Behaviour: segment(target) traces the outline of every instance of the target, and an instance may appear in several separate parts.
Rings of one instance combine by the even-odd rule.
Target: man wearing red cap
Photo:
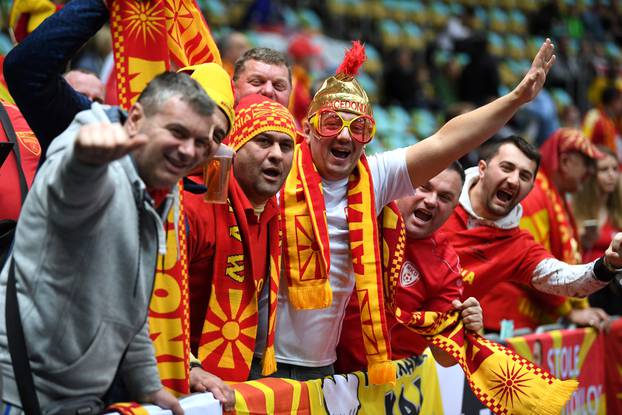
[[[578,191],[589,175],[593,161],[602,157],[602,153],[578,130],[567,128],[561,128],[554,132],[545,142],[540,150],[542,158],[541,167],[536,176],[534,187],[521,204],[523,208],[523,215],[520,221],[520,228],[526,230],[556,258],[569,264],[577,264],[581,262],[576,224],[571,210],[567,203],[566,197]],[[501,317],[513,320],[515,327],[528,327],[533,329],[540,324],[554,321],[560,316],[566,316],[570,322],[580,325],[593,325],[599,328],[607,322],[608,316],[603,310],[589,307],[587,300],[571,300],[564,297],[547,295],[516,283],[508,282],[497,286],[481,300],[487,312],[486,327],[492,330],[499,330]]]
[[[229,182],[228,201],[224,204],[205,204],[203,196],[186,192],[184,201],[189,225],[188,239],[190,286],[191,349],[200,362],[199,368],[191,370],[191,383],[194,390],[209,390],[231,410],[235,400],[234,391],[221,381],[243,381],[274,372],[276,364],[274,357],[274,342],[277,298],[280,270],[280,255],[278,209],[275,196],[281,187],[291,167],[296,129],[293,117],[285,107],[260,95],[250,95],[241,99],[236,108],[235,121],[228,143],[237,152]]]
[[[331,374],[345,308],[351,295],[355,292],[359,303],[369,381],[377,385],[395,380],[395,367],[391,364],[382,293],[381,259],[376,214],[389,202],[412,194],[415,187],[424,183],[462,155],[483,142],[506,123],[521,105],[533,99],[539,91],[554,60],[552,43],[548,40],[541,47],[527,75],[512,92],[479,109],[452,119],[432,136],[412,146],[368,157],[363,154],[364,147],[374,137],[375,125],[369,98],[354,77],[365,58],[363,48],[356,43],[334,76],[327,79],[314,97],[304,124],[305,141],[295,148],[292,170],[281,194],[280,204],[283,214],[283,283],[280,290],[276,348],[279,376],[292,377],[302,380],[321,377]]]
[[[585,296],[605,286],[617,273],[622,266],[620,254],[621,233],[616,235],[605,256],[594,262],[586,264],[572,265],[557,259],[527,232],[518,228],[523,209],[520,203],[533,188],[541,157],[536,149],[520,137],[511,136],[485,145],[482,149],[479,165],[466,171],[466,179],[458,206],[451,217],[441,230],[447,233],[460,258],[463,269],[464,295],[482,299],[499,284],[508,281],[515,281],[547,294],[566,296]],[[484,319],[485,326],[490,328],[487,315]],[[502,312],[496,318],[505,318]]]

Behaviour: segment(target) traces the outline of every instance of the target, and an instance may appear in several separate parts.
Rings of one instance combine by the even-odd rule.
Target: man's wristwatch
[[[202,368],[200,361],[196,360],[190,360],[189,365],[189,369],[192,370],[194,368]]]

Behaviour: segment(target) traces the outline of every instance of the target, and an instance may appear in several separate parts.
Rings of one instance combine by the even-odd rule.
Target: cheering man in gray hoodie
[[[206,161],[219,145],[212,137],[215,105],[200,86],[186,74],[165,73],[155,78],[145,89],[126,117],[119,109],[93,104],[91,109],[78,114],[69,128],[54,140],[23,208],[17,228],[13,255],[0,274],[0,360],[3,382],[3,413],[20,413],[22,406],[8,349],[4,305],[8,274],[13,272],[28,357],[39,402],[44,412],[64,399],[88,396],[103,398],[118,372],[132,400],[156,404],[182,414],[178,401],[162,387],[146,322],[158,253],[166,250],[163,222],[177,192],[174,188],[179,179]]]

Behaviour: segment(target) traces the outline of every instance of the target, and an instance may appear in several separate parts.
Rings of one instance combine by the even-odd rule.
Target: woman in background
[[[610,243],[614,234],[622,230],[622,196],[619,161],[614,152],[607,147],[599,146],[599,150],[605,154],[604,158],[597,161],[595,174],[590,177],[579,192],[573,198],[574,215],[578,225],[583,255],[583,262],[592,261],[603,255]],[[608,313],[612,315],[622,315],[622,289],[619,281],[614,279],[608,287],[590,296],[589,301],[593,307],[601,307]]]

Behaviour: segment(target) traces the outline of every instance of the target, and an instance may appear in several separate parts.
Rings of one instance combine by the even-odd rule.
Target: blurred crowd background
[[[359,78],[375,104],[374,113],[378,127],[378,138],[368,148],[369,153],[403,146],[429,136],[447,119],[504,93],[519,80],[529,67],[531,58],[545,37],[551,37],[556,46],[557,61],[547,81],[546,88],[535,101],[523,108],[501,134],[518,133],[539,145],[559,126],[580,128],[589,110],[599,107],[604,89],[621,86],[622,2],[614,0],[446,0],[197,0],[219,46],[225,65],[229,65],[248,48],[262,46],[288,52],[294,64],[294,93],[298,95],[297,106],[319,86],[317,81],[334,72],[351,40],[359,39],[365,42],[368,59]],[[72,66],[91,70],[106,78],[110,68],[110,33],[104,30],[72,61]],[[0,53],[6,54],[12,45],[8,27],[9,1],[1,3],[2,31],[0,38]],[[306,108],[291,108],[300,118]],[[466,165],[470,165],[474,159],[465,158]]]

